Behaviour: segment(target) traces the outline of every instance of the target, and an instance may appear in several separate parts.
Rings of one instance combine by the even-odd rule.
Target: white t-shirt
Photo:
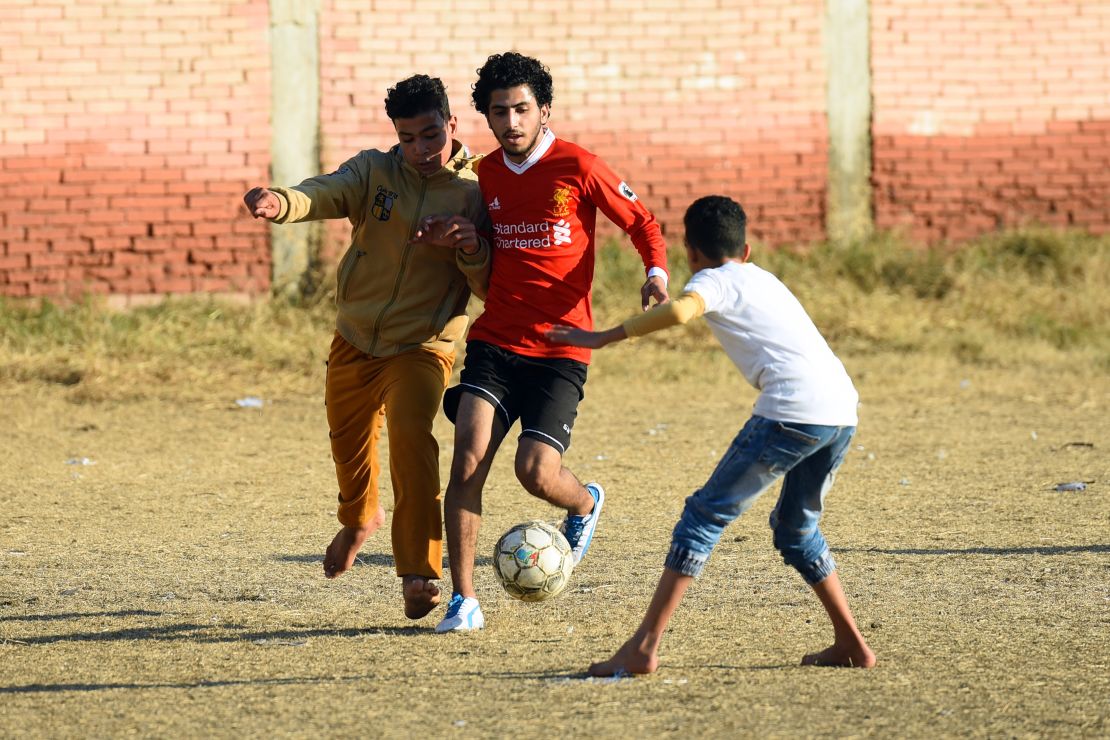
[[[706,303],[705,317],[721,346],[750,384],[760,391],[752,412],[771,420],[834,426],[853,426],[857,424],[858,395],[842,363],[834,354],[798,300],[776,276],[751,263],[728,262],[720,267],[702,270],[695,274],[685,286],[685,292],[696,292]]]

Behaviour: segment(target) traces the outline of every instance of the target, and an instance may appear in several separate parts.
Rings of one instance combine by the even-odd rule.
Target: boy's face
[[[536,147],[549,119],[550,110],[548,105],[539,106],[531,89],[527,84],[514,87],[495,90],[491,93],[488,111],[486,115],[487,124],[510,160],[516,163],[523,162]]]
[[[458,120],[453,115],[446,121],[440,111],[429,111],[409,118],[398,118],[393,120],[404,160],[421,174],[425,176],[433,174],[443,167],[451,157]]]

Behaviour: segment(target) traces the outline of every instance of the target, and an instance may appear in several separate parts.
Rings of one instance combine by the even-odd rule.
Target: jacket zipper
[[[350,279],[359,259],[367,253],[362,250],[355,249],[352,256],[345,265],[338,279],[338,284],[341,288],[340,299],[346,300],[348,294]]]
[[[389,300],[383,307],[375,321],[372,332],[373,339],[367,354],[374,356],[380,335],[380,331],[385,315],[396,301],[408,262],[414,247],[409,241],[414,235],[421,210],[427,187],[427,179],[422,177],[420,193],[410,226],[393,290]]]
[[[428,325],[428,332],[434,332],[442,319],[445,319],[451,308],[458,302],[461,292],[461,288],[456,281],[452,281],[444,293],[439,301]]]

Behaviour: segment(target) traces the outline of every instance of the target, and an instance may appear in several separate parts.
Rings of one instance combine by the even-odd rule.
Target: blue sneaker
[[[589,515],[574,515],[568,514],[560,528],[572,548],[575,566],[583,559],[590,546],[604,502],[605,496],[603,488],[595,482],[585,484],[586,489],[594,499],[594,506]]]
[[[450,601],[444,619],[436,626],[435,631],[439,633],[458,631],[481,630],[484,626],[484,617],[477,598],[465,598],[460,594],[454,593]]]

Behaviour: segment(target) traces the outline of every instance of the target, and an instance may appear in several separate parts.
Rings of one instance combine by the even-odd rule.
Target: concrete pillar
[[[871,142],[872,98],[871,94],[869,0],[826,0],[826,16],[824,28],[824,46],[827,74],[827,94],[829,161],[826,229],[828,238],[834,243],[843,244],[867,238],[873,230],[873,209],[871,179]]]
[[[318,22],[319,0],[270,0],[270,38],[272,81],[271,100],[271,182],[281,185],[291,185],[320,173],[319,134],[319,55]],[[322,224],[316,222],[271,227],[272,259],[272,293],[295,301],[309,290],[310,267],[315,259],[322,235]]]

